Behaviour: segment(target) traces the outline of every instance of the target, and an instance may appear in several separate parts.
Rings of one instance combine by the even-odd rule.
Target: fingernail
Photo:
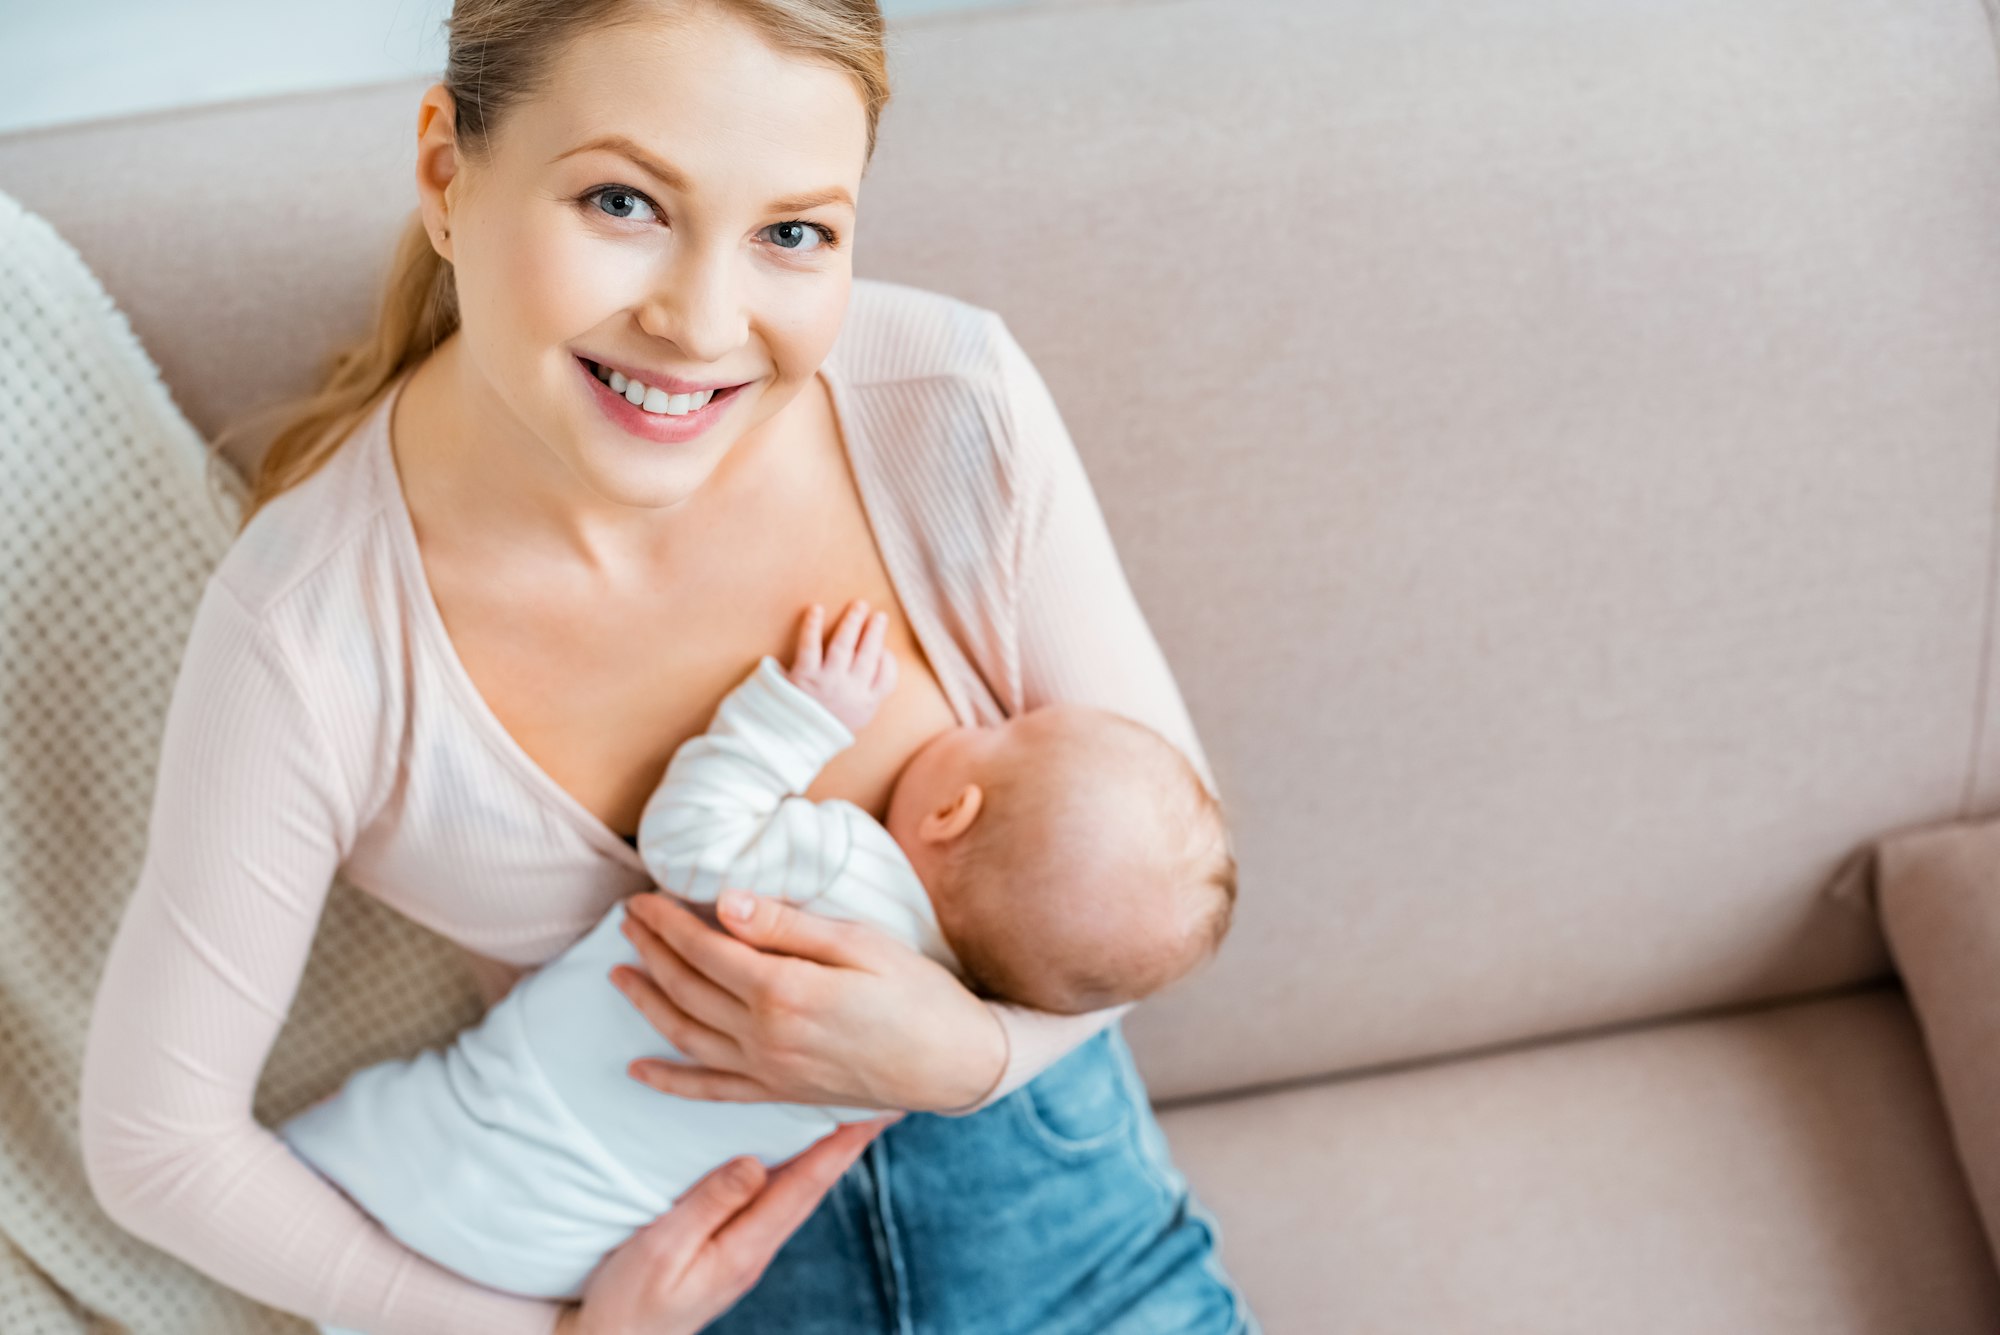
[[[738,890],[725,891],[720,900],[720,911],[725,915],[740,921],[747,921],[753,916],[754,904],[749,893]]]

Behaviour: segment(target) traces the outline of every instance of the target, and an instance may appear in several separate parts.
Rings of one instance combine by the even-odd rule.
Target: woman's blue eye
[[[652,204],[642,195],[637,192],[623,187],[608,186],[598,188],[588,192],[584,199],[600,201],[607,200],[628,200],[650,209]],[[629,221],[633,215],[617,213],[609,213],[605,215]]]
[[[807,254],[838,244],[838,235],[833,229],[822,224],[795,219],[770,225],[765,232],[778,234],[772,244],[791,253]],[[658,218],[657,209],[645,195],[631,188],[609,185],[594,188],[579,197],[601,215],[623,221],[648,220],[632,212],[613,212],[617,208],[644,208],[653,212],[654,219]],[[605,206],[605,201],[615,201],[609,210]]]
[[[770,226],[767,230],[784,233],[798,240],[782,240],[777,243],[781,248],[799,253],[810,253],[824,246],[833,246],[837,238],[831,229],[819,224],[798,220],[790,220]],[[809,246],[797,243],[809,236],[817,238],[817,244]]]

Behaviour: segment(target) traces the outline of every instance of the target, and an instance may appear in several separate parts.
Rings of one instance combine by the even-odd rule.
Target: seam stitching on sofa
[[[1334,1070],[1257,1080],[1154,1099],[1155,1113],[1164,1114],[1303,1090],[1446,1069],[1458,1063],[1497,1059],[1671,1030],[1675,1027],[1705,1025],[1784,1011],[1788,1007],[1864,999],[1874,992],[1903,992],[1903,980],[1892,962],[1872,975],[1801,991],[1707,1004],[1656,1015],[1638,1016],[1378,1061],[1366,1061]]]
[[[1972,818],[1980,787],[1982,763],[1989,717],[1989,690],[1994,653],[1996,594],[2000,594],[2000,415],[1996,413],[1994,479],[1989,491],[1988,523],[1989,536],[1979,652],[1968,763],[1958,812],[1960,821]],[[1986,19],[1990,53],[1994,56],[1996,79],[2000,79],[2000,0],[1980,0],[1980,8]]]
[[[2000,588],[2000,413],[1996,413],[1993,480],[1989,487],[1988,520],[1989,531],[1985,581],[1969,755],[1958,815],[1960,821],[1974,817],[1980,786],[1982,762],[1989,716],[1988,700],[1994,647],[1996,590]]]

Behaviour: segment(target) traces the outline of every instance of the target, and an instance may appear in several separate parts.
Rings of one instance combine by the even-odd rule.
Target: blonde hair
[[[1231,926],[1237,893],[1237,865],[1226,811],[1184,752],[1153,729],[1112,711],[1068,705],[1065,724],[1040,731],[1029,754],[992,759],[975,775],[984,792],[979,817],[951,847],[941,871],[948,897],[985,923],[951,940],[966,980],[975,992],[1050,1011],[1072,1013],[1139,999],[1180,978],[1216,954]],[[1159,930],[1111,944],[1097,932],[1079,928],[1071,886],[1098,874],[1118,877],[1163,901],[1143,913]],[[1088,871],[1093,859],[1079,851],[1083,844],[1114,849],[1109,872]]]
[[[743,20],[777,50],[830,63],[854,78],[868,117],[865,162],[872,158],[881,111],[890,98],[882,18],[876,0],[668,0],[666,4],[616,0],[456,0],[447,20],[448,55],[441,81],[454,99],[456,145],[462,157],[475,160],[490,154],[495,134],[508,113],[543,91],[564,48],[584,32],[608,25],[635,25],[664,13],[705,6]],[[421,361],[460,325],[453,267],[434,249],[420,210],[412,210],[395,245],[380,293],[372,332],[332,354],[315,390],[258,411],[224,428],[211,443],[211,468],[227,441],[239,439],[260,424],[280,423],[254,472],[240,516],[239,533],[263,505],[320,470],[398,375]]]

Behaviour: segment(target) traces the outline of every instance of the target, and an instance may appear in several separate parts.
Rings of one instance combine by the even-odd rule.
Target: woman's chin
[[[707,459],[633,460],[629,453],[615,446],[600,450],[582,471],[590,487],[608,500],[641,508],[664,509],[679,506],[703,489],[714,472],[713,461]]]

